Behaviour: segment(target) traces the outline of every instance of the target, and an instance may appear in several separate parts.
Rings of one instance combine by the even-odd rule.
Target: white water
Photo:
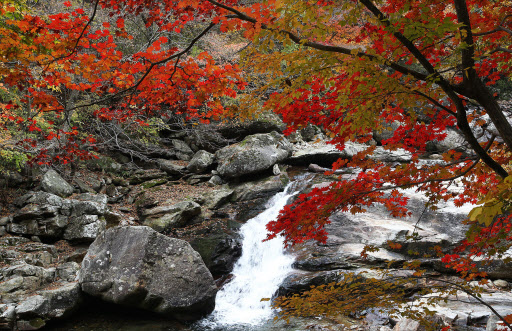
[[[268,202],[266,210],[242,226],[240,230],[242,237],[242,255],[235,265],[232,273],[234,277],[232,281],[224,286],[217,294],[215,309],[207,323],[210,327],[235,326],[245,325],[254,326],[264,322],[271,318],[272,312],[269,301],[261,301],[262,298],[271,298],[288,273],[292,271],[291,266],[295,259],[290,255],[284,253],[283,240],[279,237],[269,241],[263,242],[267,235],[266,224],[277,217],[280,211],[286,204],[289,198],[298,192],[289,193],[293,188],[293,183],[289,183],[284,192],[279,193]]]

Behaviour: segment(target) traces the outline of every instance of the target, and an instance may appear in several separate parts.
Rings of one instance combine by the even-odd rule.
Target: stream
[[[221,330],[244,330],[259,329],[257,326],[272,318],[272,310],[270,306],[270,300],[260,301],[264,298],[270,299],[286,276],[292,271],[293,256],[285,252],[283,248],[283,240],[279,237],[269,241],[263,241],[267,235],[266,224],[270,221],[276,219],[280,211],[288,202],[291,197],[298,193],[297,187],[305,182],[304,177],[288,184],[284,191],[277,194],[267,203],[266,210],[244,224],[240,230],[242,238],[242,254],[235,266],[233,272],[233,280],[224,286],[218,293],[216,299],[216,307],[213,313],[206,319],[198,323],[198,329]]]

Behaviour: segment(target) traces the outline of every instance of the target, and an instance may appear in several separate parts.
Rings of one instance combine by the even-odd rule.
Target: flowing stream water
[[[242,237],[242,255],[235,265],[233,271],[233,280],[224,286],[218,293],[216,299],[216,307],[213,313],[206,319],[198,323],[201,327],[211,330],[257,330],[258,326],[272,319],[272,311],[268,300],[262,302],[263,298],[271,298],[283,280],[292,270],[292,264],[295,258],[284,251],[282,238],[278,237],[269,241],[262,241],[267,237],[266,223],[276,219],[280,211],[288,202],[291,197],[298,193],[297,188],[307,182],[303,177],[288,184],[284,191],[273,197],[267,204],[266,210],[243,225],[240,230]]]

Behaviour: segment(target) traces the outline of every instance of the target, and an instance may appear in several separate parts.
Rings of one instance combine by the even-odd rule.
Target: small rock
[[[494,286],[495,286],[501,289],[505,289],[509,288],[509,284],[508,282],[504,280],[498,279],[493,281]]]
[[[278,164],[274,164],[272,171],[273,171],[273,175],[275,175],[276,176],[281,174],[281,171]]]
[[[205,196],[205,201],[204,205],[206,208],[214,210],[219,208],[223,205],[229,201],[234,192],[234,190],[224,188],[222,189],[214,190]]]
[[[186,167],[182,165],[179,161],[170,160],[162,159],[157,159],[156,162],[157,166],[168,174],[171,175],[182,175],[186,171]]]
[[[224,183],[220,176],[216,175],[213,175],[208,182],[208,186],[212,186],[210,187],[221,185]]]
[[[214,154],[208,152],[203,150],[199,150],[198,152],[194,154],[187,167],[187,171],[188,170],[195,173],[201,173],[207,170],[213,163],[215,158]]]
[[[201,208],[199,204],[191,201],[184,201],[171,205],[156,207],[145,211],[141,214],[145,222],[143,224],[150,227],[159,232],[165,231],[173,228],[185,226],[189,220],[201,213]]]
[[[52,170],[47,171],[43,177],[41,181],[41,186],[44,191],[63,197],[67,197],[73,194],[74,188],[61,177],[55,170],[51,169]]]

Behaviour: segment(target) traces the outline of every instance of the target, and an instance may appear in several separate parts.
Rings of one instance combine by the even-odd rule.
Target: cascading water
[[[289,198],[297,194],[295,190],[303,180],[290,183],[283,192],[279,193],[268,202],[266,210],[243,225],[240,230],[242,237],[242,255],[234,267],[233,272],[233,280],[222,288],[218,293],[216,299],[216,308],[210,317],[202,323],[203,327],[208,326],[208,329],[225,330],[236,329],[243,326],[244,330],[264,322],[271,318],[272,313],[269,301],[261,301],[262,298],[270,298],[276,291],[283,280],[292,270],[293,257],[285,252],[283,248],[283,240],[279,238],[263,242],[267,235],[266,224],[277,217],[280,211],[287,203]]]

